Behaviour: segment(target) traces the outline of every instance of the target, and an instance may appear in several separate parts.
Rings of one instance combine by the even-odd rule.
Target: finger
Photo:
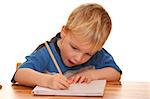
[[[67,89],[69,87],[64,86],[64,85],[60,83],[56,86],[60,89]]]
[[[59,88],[60,90],[59,86],[59,82],[55,82],[55,84],[53,84],[52,89],[58,90]]]
[[[74,83],[77,83],[81,77],[82,76],[77,75],[73,80]]]
[[[70,82],[68,80],[65,76],[61,75],[60,75],[61,79],[62,79],[68,83]]]
[[[57,81],[53,87],[53,89],[57,90],[61,89],[65,89],[67,88],[60,83],[58,82]]]
[[[69,78],[68,79],[69,84],[72,84],[75,77],[74,76]]]
[[[92,80],[91,79],[87,79],[87,83],[90,83]]]
[[[53,85],[54,89],[58,89],[58,85],[60,85],[60,84],[64,86],[63,88],[62,86],[63,90],[65,86],[65,88],[68,88],[70,84],[68,83],[64,77],[58,74],[59,75],[55,74],[57,75],[54,75],[53,80],[52,87]]]
[[[64,79],[60,78],[59,80],[59,84],[60,83],[67,88],[70,86],[70,85],[67,80],[66,82]]]
[[[79,80],[78,82],[81,83],[83,83],[86,79],[85,75],[84,77],[83,75]]]
[[[67,81],[67,78],[65,76],[61,75],[60,76],[63,80]]]
[[[84,82],[87,83],[88,79],[87,77]]]

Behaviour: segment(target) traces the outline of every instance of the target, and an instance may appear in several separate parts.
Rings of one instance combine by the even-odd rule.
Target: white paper
[[[65,95],[70,96],[103,96],[106,83],[106,80],[95,80],[88,84],[84,83],[80,84],[74,84],[70,85],[69,89],[65,90],[56,90],[43,87],[37,86],[33,89],[33,94],[36,95],[63,95],[67,96]]]

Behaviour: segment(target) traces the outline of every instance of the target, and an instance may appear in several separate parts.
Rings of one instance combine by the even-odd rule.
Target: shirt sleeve
[[[23,64],[19,66],[19,70],[21,68],[29,68],[39,72],[45,72],[47,68],[47,66],[49,63],[50,56],[49,56],[48,52],[45,47],[42,48],[36,51],[34,51],[31,55],[27,56],[26,55],[26,60]],[[12,78],[11,81],[12,83],[16,83],[16,81],[14,79],[16,72],[15,73]]]
[[[29,68],[39,72],[44,72],[46,69],[49,61],[47,61],[51,58],[50,57],[45,47],[42,48],[38,50],[33,52],[31,55],[27,56],[26,57],[26,61],[20,66],[18,67],[21,68]]]
[[[104,68],[107,67],[111,67],[118,71],[118,72],[122,73],[121,69],[118,67],[113,58],[104,48],[100,51],[98,52],[97,53],[94,59],[95,60],[94,64],[95,62],[95,68],[98,69]]]

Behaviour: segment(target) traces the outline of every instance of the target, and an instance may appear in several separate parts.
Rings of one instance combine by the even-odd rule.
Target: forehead
[[[88,52],[92,53],[96,53],[91,50],[93,50],[92,45],[90,42],[86,41],[85,42],[82,38],[73,36],[71,35],[67,36],[69,37],[69,43],[75,47],[76,47],[83,52],[85,52],[90,53]]]

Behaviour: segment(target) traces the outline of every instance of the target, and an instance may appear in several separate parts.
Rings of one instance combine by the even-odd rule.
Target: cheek
[[[73,56],[72,52],[73,52],[71,48],[69,46],[66,45],[62,46],[61,51],[62,58],[63,57],[67,59],[72,57]]]
[[[85,57],[83,58],[82,63],[84,63],[88,61],[91,57],[87,56],[83,56]]]

